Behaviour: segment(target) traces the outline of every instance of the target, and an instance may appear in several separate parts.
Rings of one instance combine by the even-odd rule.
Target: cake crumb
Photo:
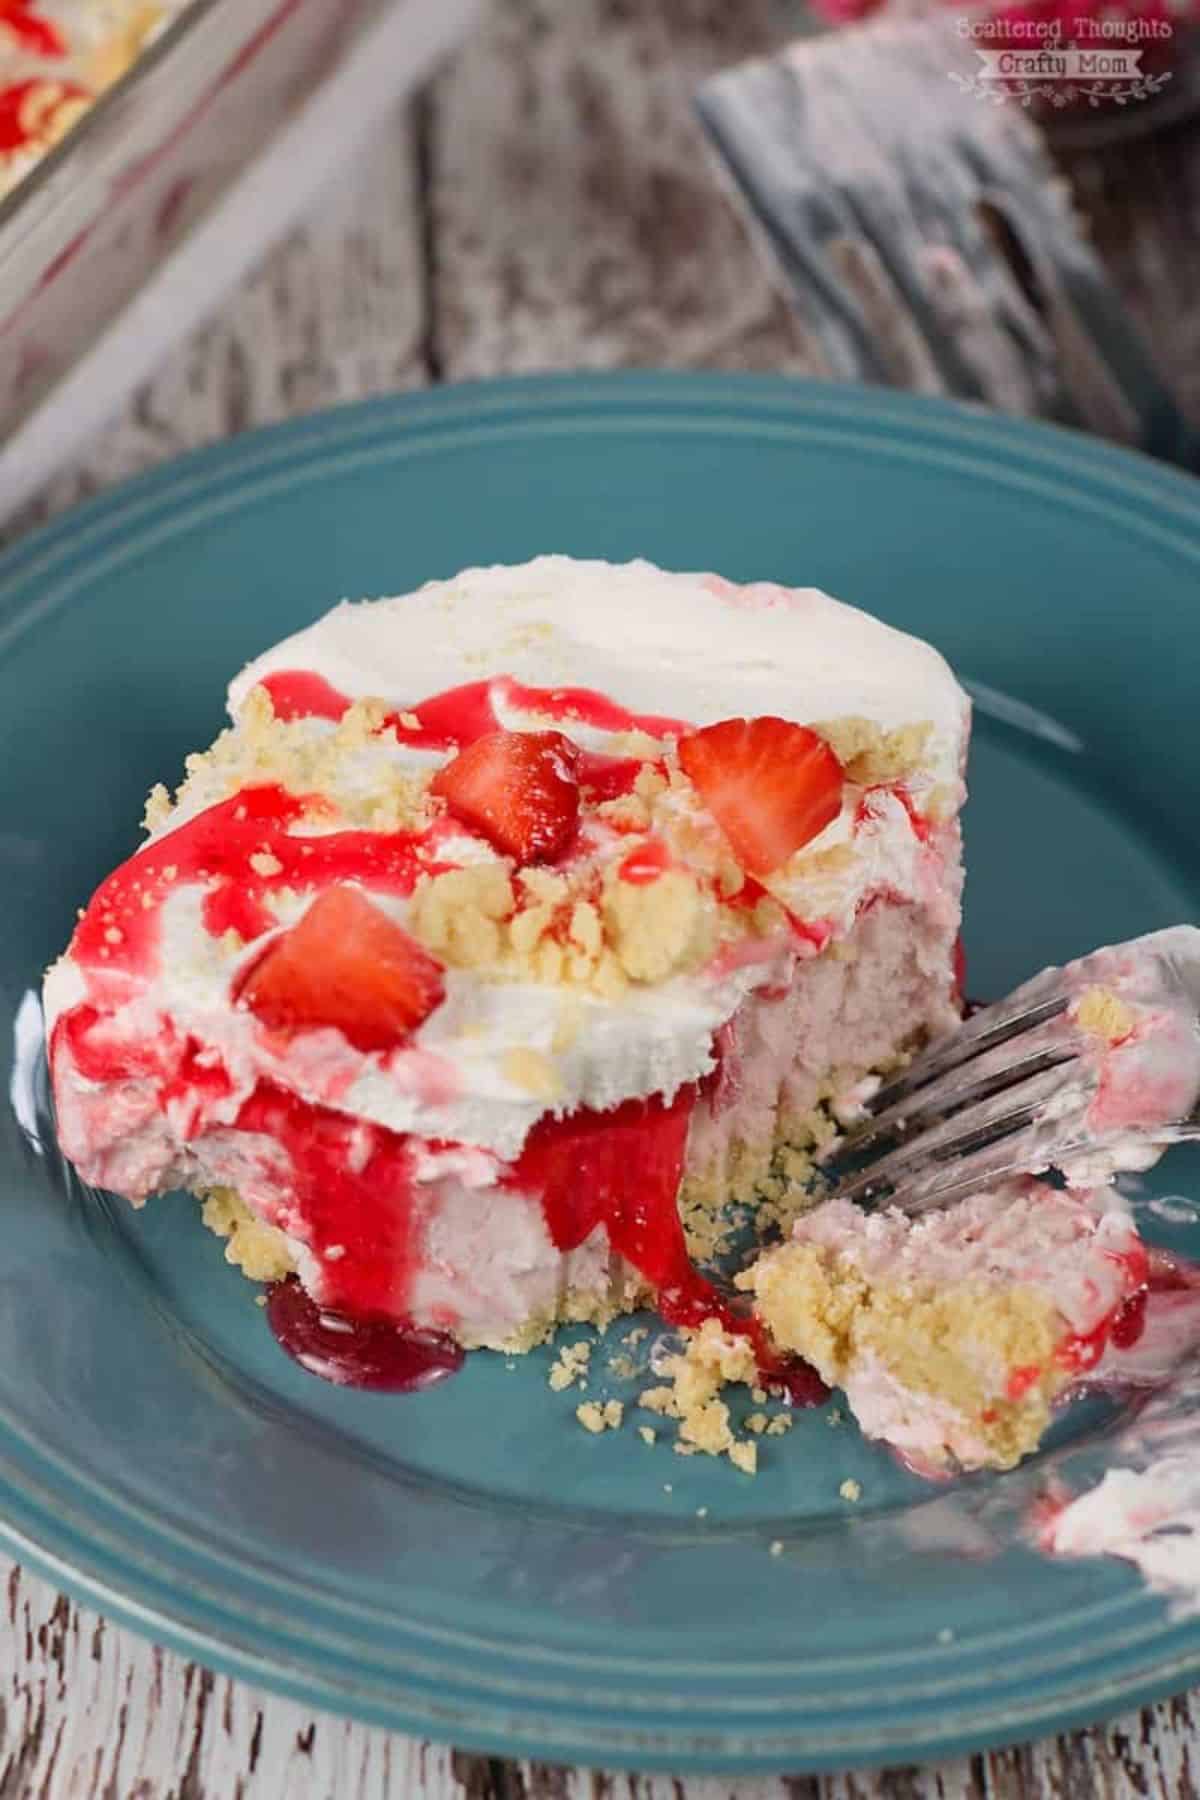
[[[749,1341],[725,1331],[716,1319],[708,1319],[696,1332],[686,1333],[684,1351],[664,1359],[660,1369],[670,1383],[642,1391],[637,1404],[679,1422],[679,1433],[674,1445],[677,1454],[727,1455],[743,1471],[753,1473],[758,1457],[753,1443],[735,1440],[728,1407],[719,1396],[725,1384],[751,1385],[757,1378],[757,1365]]]
[[[657,1432],[653,1427],[643,1424],[638,1427],[638,1435],[645,1444],[652,1445],[657,1441]]]
[[[262,878],[268,878],[282,872],[283,864],[274,854],[266,850],[252,854],[248,860],[251,870]]]
[[[417,884],[409,917],[409,928],[439,958],[453,967],[478,968],[497,963],[501,947],[501,922],[511,914],[514,902],[511,880],[504,866],[497,863],[477,863],[422,878]]]
[[[1133,1010],[1115,994],[1099,986],[1092,986],[1081,995],[1074,1009],[1076,1023],[1080,1029],[1111,1044],[1119,1043],[1130,1034],[1136,1023],[1136,1016]]]
[[[649,1335],[649,1328],[645,1326],[639,1326],[626,1333],[623,1341],[626,1346],[633,1347],[642,1343]]]
[[[638,1397],[638,1405],[648,1410],[667,1416],[674,1416],[674,1391],[669,1387],[662,1386],[644,1390]]]
[[[204,1195],[202,1201],[202,1220],[209,1230],[226,1239],[225,1258],[252,1280],[274,1283],[295,1271],[288,1240],[279,1229],[260,1220],[251,1213],[233,1189],[215,1187]]]
[[[766,1390],[760,1386],[755,1385],[751,1390],[751,1399],[756,1406],[762,1406],[766,1404],[768,1400],[768,1394]]]
[[[593,1401],[582,1402],[576,1409],[576,1417],[582,1426],[591,1433],[598,1434],[619,1428],[623,1419],[623,1405],[614,1399],[603,1402]]]
[[[637,1366],[631,1357],[618,1353],[609,1359],[608,1367],[613,1375],[620,1380],[632,1380],[637,1372]]]
[[[410,731],[417,731],[421,729],[421,722],[417,714],[411,711],[405,710],[398,714],[399,722],[404,729]]]
[[[848,1478],[841,1483],[838,1491],[841,1498],[852,1503],[859,1501],[862,1493],[861,1484],[852,1478]]]
[[[744,1422],[745,1428],[754,1435],[761,1435],[767,1430],[769,1422],[767,1415],[761,1412],[756,1412],[748,1415]]]
[[[916,774],[928,760],[928,746],[935,729],[931,721],[910,722],[888,729],[866,717],[850,715],[814,724],[813,729],[825,738],[842,764],[850,781],[867,786],[891,782]]]
[[[562,1391],[571,1387],[578,1381],[582,1387],[586,1385],[584,1378],[591,1358],[591,1345],[586,1342],[564,1345],[561,1349],[547,1376],[548,1385],[555,1391]]]
[[[781,1436],[791,1429],[794,1422],[793,1417],[790,1413],[781,1413],[770,1419],[766,1427],[766,1436]]]
[[[153,832],[161,827],[169,817],[171,809],[171,801],[169,791],[163,783],[157,783],[151,789],[145,805],[143,817],[143,829],[148,833]]]

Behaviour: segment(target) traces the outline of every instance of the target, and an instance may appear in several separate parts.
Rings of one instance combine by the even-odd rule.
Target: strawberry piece
[[[360,1052],[387,1051],[403,1041],[440,1003],[444,995],[441,965],[411,936],[353,886],[337,885],[320,894],[297,924],[275,940],[241,980],[236,996],[270,1029],[287,1035],[328,1026],[336,1029]]]
[[[579,816],[578,749],[559,731],[523,732],[502,729],[486,733],[462,750],[434,776],[432,791],[443,798],[452,814],[487,837],[496,849],[522,863],[553,861],[573,843]]]
[[[724,720],[679,740],[678,761],[723,832],[741,866],[753,876],[768,876],[837,817],[842,801],[843,769],[829,745],[813,730],[776,717]]]

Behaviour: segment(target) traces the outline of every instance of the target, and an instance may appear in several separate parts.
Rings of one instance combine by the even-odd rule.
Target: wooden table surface
[[[773,42],[787,18],[783,0],[494,0],[494,10],[428,92],[403,111],[298,229],[34,506],[24,524],[187,447],[364,394],[503,372],[620,365],[713,366],[821,373],[819,355],[786,307],[699,154],[687,96],[700,75]],[[7,1629],[0,1638],[0,1796],[103,1796],[118,1800],[383,1800],[985,1800],[1193,1800],[1200,1792],[1200,1696],[1193,1694],[1057,1740],[923,1768],[776,1779],[632,1777],[490,1761],[322,1715],[188,1663],[77,1607],[29,1572],[6,1565]],[[1162,138],[1074,158],[1068,169],[1099,246],[1185,404],[1200,411],[1200,130],[1188,126]]]

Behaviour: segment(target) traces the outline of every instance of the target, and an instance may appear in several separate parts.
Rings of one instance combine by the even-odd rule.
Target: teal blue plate
[[[1049,1468],[1074,1483],[1105,1466],[1112,1409],[1087,1402],[1059,1422],[1055,1445],[1018,1473],[928,1488],[822,1408],[764,1446],[758,1478],[622,1434],[591,1438],[573,1420],[576,1395],[549,1391],[544,1352],[514,1364],[483,1353],[446,1386],[405,1400],[326,1388],[278,1353],[246,1285],[179,1196],[133,1210],[80,1189],[62,1166],[47,1122],[36,995],[41,969],[67,938],[76,906],[134,842],[144,792],[219,728],[225,679],[242,661],[346,595],[398,592],[464,565],[557,550],[820,585],[936,642],[976,691],[966,934],[971,991],[997,994],[1040,965],[1199,911],[1200,485],[1162,468],[1065,433],[897,396],[749,377],[637,375],[485,385],[369,404],[208,449],[74,512],[0,561],[0,1002],[10,1104],[0,1109],[0,1528],[10,1549],[118,1618],[214,1664],[319,1704],[475,1748],[571,1760],[686,1769],[796,1769],[946,1754],[1093,1719],[1200,1677],[1200,1622],[1176,1621],[1128,1565],[1046,1560],[1028,1542],[1021,1522]],[[1176,1150],[1146,1191],[1200,1196],[1200,1159]],[[1200,1249],[1200,1226],[1146,1218],[1151,1235]],[[847,1477],[862,1484],[856,1506],[838,1495]],[[629,1395],[614,1375],[591,1390]]]

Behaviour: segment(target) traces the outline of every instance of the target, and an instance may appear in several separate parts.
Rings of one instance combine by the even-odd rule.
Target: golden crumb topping
[[[864,786],[906,779],[919,772],[925,761],[933,729],[932,722],[911,723],[888,729],[869,719],[857,716],[848,716],[815,724],[812,728],[829,743],[850,780]]]
[[[1115,1044],[1127,1038],[1135,1027],[1137,1020],[1134,1010],[1116,994],[1099,986],[1094,986],[1082,992],[1074,1008],[1075,1022],[1081,1030],[1110,1044]]]
[[[261,1282],[271,1282],[283,1279],[294,1271],[294,1262],[285,1234],[255,1217],[231,1188],[218,1188],[209,1191],[202,1200],[202,1221],[214,1233],[226,1239],[225,1258],[249,1278]]]
[[[319,794],[334,807],[344,825],[378,832],[423,831],[432,823],[433,812],[428,795],[428,779],[397,763],[394,742],[379,730],[390,709],[382,699],[364,699],[351,706],[337,724],[303,717],[290,720],[277,719],[268,690],[258,686],[248,694],[234,724],[224,730],[207,751],[190,755],[185,762],[186,775],[172,802],[161,785],[152,790],[145,812],[145,826],[154,832],[169,822],[174,808],[200,809],[218,803],[246,787],[271,783],[298,795]]]

